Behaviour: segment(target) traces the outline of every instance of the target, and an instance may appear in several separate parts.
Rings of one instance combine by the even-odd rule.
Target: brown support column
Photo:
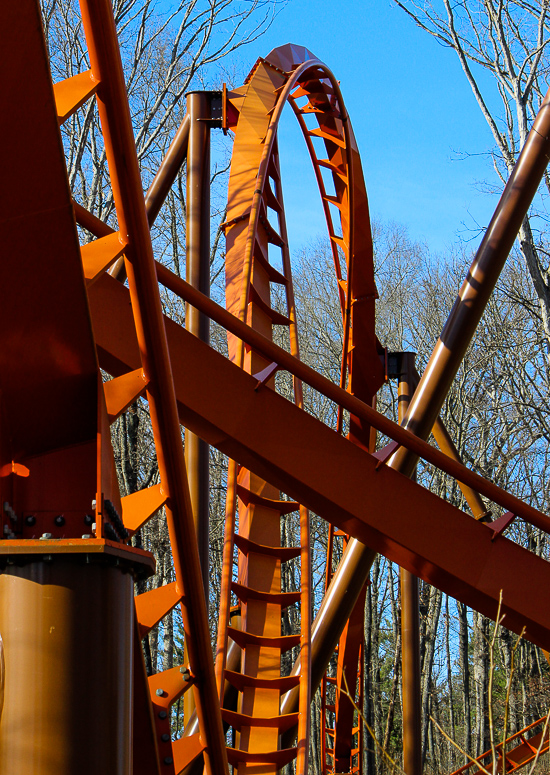
[[[187,162],[186,259],[186,280],[207,296],[210,292],[210,106],[211,96],[209,92],[193,92],[187,95],[187,114],[189,118],[189,132]],[[185,458],[188,474],[191,499],[198,538],[199,552],[206,598],[208,602],[209,528],[209,447],[197,435],[185,430]],[[186,303],[186,329],[205,342],[209,342],[209,319],[195,308]]]
[[[187,115],[188,119],[187,142],[186,229],[186,281],[206,295],[210,294],[210,109],[211,96],[209,92],[192,92],[187,95]],[[209,595],[209,446],[195,434],[186,429],[184,450],[193,514],[196,530],[205,596],[207,607]],[[209,343],[209,318],[187,303],[185,313],[185,328],[205,342]],[[193,692],[187,692],[184,697],[184,715],[186,722],[190,719],[195,708]]]
[[[107,773],[111,775],[132,775],[132,765],[132,661],[134,630],[133,582],[135,573],[152,573],[152,563],[145,565],[146,555],[120,545],[114,550],[101,540],[45,541],[47,553],[25,545],[39,542],[11,541],[0,555],[0,690],[4,688],[5,702],[0,723],[0,775],[63,775]],[[5,655],[5,675],[2,670],[2,651]]]
[[[402,675],[403,753],[403,768],[407,775],[421,775],[422,771],[421,706],[420,642],[419,623],[419,587],[417,577],[401,567],[400,572],[401,594]],[[415,385],[414,353],[400,353],[401,362],[398,386],[398,417],[400,424],[404,420]]]

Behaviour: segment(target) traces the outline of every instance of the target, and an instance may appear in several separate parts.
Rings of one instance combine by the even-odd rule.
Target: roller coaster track
[[[208,773],[273,772],[296,757],[298,773],[307,770],[308,706],[340,639],[339,656],[354,639],[353,658],[341,660],[336,680],[341,688],[344,668],[356,674],[360,640],[346,630],[376,551],[493,619],[501,609],[507,626],[544,648],[550,647],[550,612],[532,592],[549,587],[550,564],[502,535],[512,517],[549,532],[549,518],[426,443],[448,385],[545,168],[550,149],[550,109],[545,102],[402,426],[375,412],[374,397],[385,377],[384,352],[374,333],[375,288],[368,209],[359,155],[337,81],[325,65],[303,48],[285,45],[257,63],[246,84],[228,95],[225,107],[235,139],[227,212],[227,311],[155,261],[149,228],[155,210],[144,198],[111,6],[108,0],[83,0],[81,8],[91,70],[52,85],[38,6],[33,0],[21,0],[1,7],[2,103],[13,108],[2,130],[2,280],[7,292],[0,308],[0,487],[3,537],[0,549],[0,773],[176,775],[203,762]],[[342,310],[344,338],[340,385],[334,384],[300,361],[277,145],[277,125],[285,103],[292,106],[306,139],[327,219]],[[211,654],[204,589],[181,437],[181,424],[230,457],[223,587],[216,670]],[[59,125],[92,98],[98,104],[118,227],[115,231],[74,202],[68,186]],[[148,403],[161,484],[120,498],[109,427],[139,397]],[[351,538],[312,626],[309,622],[308,509]],[[506,510],[503,519],[484,525],[409,479],[418,455]],[[165,510],[174,567],[174,582],[134,597],[132,580],[152,575],[154,559],[129,540],[160,508]],[[177,606],[181,611],[188,662],[146,675],[140,641]],[[228,331],[229,359],[162,313],[159,284]],[[320,392],[339,406],[338,433],[303,410],[302,383]],[[179,739],[173,739],[170,722],[173,703],[192,691],[196,712]],[[292,556],[301,556],[301,590],[280,589],[281,565]],[[280,521],[295,510],[300,516],[300,546],[280,546]],[[282,634],[282,610],[301,603],[301,631]],[[277,370],[293,377],[294,402],[275,391]],[[288,644],[300,651],[289,674],[281,674],[281,654]],[[273,325],[288,329],[290,352],[273,342]],[[284,313],[271,302],[271,283],[285,290]],[[350,769],[353,714],[343,736]],[[374,454],[375,432],[391,438],[389,446]],[[229,624],[233,599],[240,602],[241,625]],[[81,246],[75,220],[96,237]],[[127,284],[108,273],[124,261]],[[238,692],[237,709],[226,702],[228,683]],[[241,660],[228,660],[230,640],[243,652]],[[225,725],[235,729],[235,744],[228,748]],[[335,731],[345,713],[335,705]],[[100,368],[112,378],[103,383]]]
[[[550,745],[548,734],[548,719],[544,717],[535,721],[519,731],[506,738],[505,743],[496,743],[495,751],[489,750],[472,760],[451,774],[454,775],[462,775],[466,772],[470,775],[478,775],[485,771],[494,772],[496,763],[496,772],[513,773],[538,759],[548,752]]]
[[[288,46],[275,51],[265,60],[259,60],[243,88],[229,94],[229,101],[238,113],[229,186],[226,231],[226,309],[269,339],[274,325],[289,327],[290,353],[299,358],[298,337],[290,267],[290,260],[276,138],[281,113],[287,102],[291,104],[303,133],[315,171],[331,243],[344,329],[344,346],[340,385],[346,386],[346,371],[350,371],[349,390],[369,402],[385,378],[374,329],[374,302],[377,295],[374,280],[368,206],[361,168],[350,124],[336,80],[326,67],[303,48]],[[230,763],[258,761],[262,751],[270,751],[275,771],[292,753],[277,750],[278,739],[285,727],[294,726],[292,714],[283,714],[270,740],[265,728],[265,719],[279,714],[281,689],[280,676],[271,677],[274,686],[269,702],[264,678],[260,700],[252,690],[274,655],[266,651],[266,666],[257,655],[259,639],[281,635],[281,607],[264,602],[270,592],[275,603],[280,593],[279,568],[272,560],[281,532],[279,521],[292,506],[280,501],[278,489],[244,469],[233,463],[229,467],[226,542],[218,648],[219,661],[218,684],[222,686],[223,665],[228,636],[246,645],[248,634],[254,636],[242,655],[248,697],[243,694],[240,714],[221,709],[225,721],[235,721],[246,750],[230,750]],[[278,366],[250,350],[246,351],[241,341],[229,334],[229,358],[268,386]],[[239,579],[248,582],[236,584],[230,577],[237,495],[239,518]],[[238,634],[229,626],[230,590],[237,592],[243,607],[242,629]],[[270,283],[276,283],[285,289],[287,312],[285,316],[271,307]],[[262,584],[263,605],[259,617],[250,614],[251,577]],[[360,639],[356,629],[343,642],[348,644],[342,651],[358,666]],[[342,714],[338,739],[352,740],[353,710]],[[368,446],[370,430],[353,418],[351,435]],[[268,554],[250,550],[251,536],[259,530],[264,538],[256,544],[269,544]],[[310,638],[303,632],[299,672],[310,674],[304,647]],[[298,732],[298,750],[307,748],[307,729]],[[295,381],[296,404],[303,406],[301,383]],[[322,169],[328,170],[334,193],[328,193]],[[318,158],[313,140],[320,140],[326,158]],[[336,230],[331,208],[335,208],[342,232]],[[361,373],[353,368],[356,359],[366,367]],[[307,719],[308,700],[298,717]],[[301,602],[302,613],[310,608],[306,597]],[[307,516],[301,506],[301,523],[307,526]],[[313,118],[316,127],[308,128],[305,117]],[[254,677],[246,665],[247,659],[253,665]],[[298,760],[298,772],[304,771],[304,763]],[[306,543],[307,529],[302,533],[302,545]],[[224,673],[230,682],[236,682],[232,674]],[[352,692],[357,681],[348,678]],[[300,695],[310,697],[309,687]],[[268,531],[267,520],[272,519],[272,529]],[[337,422],[341,431],[342,411]],[[255,723],[257,742],[252,738]],[[272,253],[280,251],[279,262]]]

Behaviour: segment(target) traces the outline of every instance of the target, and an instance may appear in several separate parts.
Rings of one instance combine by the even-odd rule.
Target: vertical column
[[[211,92],[192,92],[187,95],[187,114],[189,123],[187,153],[186,208],[186,281],[206,295],[210,296],[210,138]],[[208,608],[209,591],[209,446],[195,434],[186,429],[184,450],[193,515],[195,524],[206,604]],[[185,322],[187,330],[205,342],[209,343],[209,319],[187,303]],[[187,692],[184,698],[184,716],[187,723],[195,709],[193,692]]]
[[[5,652],[4,703],[0,727],[0,774],[7,775],[17,772],[27,775],[91,775],[102,772],[112,775],[132,775],[132,665],[134,616],[132,567],[134,556],[129,547],[119,547],[115,556],[101,541],[90,541],[90,554],[82,555],[71,550],[83,540],[74,539],[72,548],[67,541],[48,541],[47,555],[25,555],[25,542],[10,541],[16,547],[18,556],[0,556],[0,631]]]
[[[211,92],[192,92],[187,95],[187,113],[189,117],[189,134],[187,160],[186,261],[186,278],[189,283],[206,295],[210,294],[210,142]],[[185,459],[188,473],[190,493],[198,539],[199,553],[206,598],[208,602],[209,528],[209,446],[194,434],[185,430]],[[209,319],[187,303],[186,308],[186,329],[205,342],[209,342]]]
[[[421,706],[421,687],[419,633],[419,590],[417,577],[401,567],[400,572],[401,594],[402,675],[403,729],[403,768],[407,775],[421,775],[422,771]],[[401,424],[407,412],[415,383],[414,353],[401,353],[398,386],[398,419]]]

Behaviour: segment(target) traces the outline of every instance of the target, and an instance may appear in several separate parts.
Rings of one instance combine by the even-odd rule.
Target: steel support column
[[[403,768],[407,775],[422,775],[421,706],[420,640],[419,625],[419,590],[418,577],[401,567],[400,572],[401,596],[402,675],[403,756]],[[402,423],[408,409],[415,385],[414,353],[402,353],[398,386],[398,420]]]
[[[133,572],[152,571],[143,563],[144,557],[127,547],[113,549],[104,541],[49,541],[48,554],[27,552],[24,542],[10,542],[12,553],[0,555],[0,625],[5,653],[5,705],[0,726],[0,774],[7,775],[18,772],[28,775],[91,775],[100,772],[128,775],[132,772],[132,658],[134,631]]]
[[[189,120],[187,161],[186,244],[186,280],[208,297],[210,292],[210,136],[211,92],[192,92],[187,95],[187,113]],[[208,599],[209,537],[209,446],[193,433],[185,429],[185,458],[188,474],[190,493],[198,539],[200,560],[206,599]],[[190,305],[186,304],[185,319],[186,329],[205,342],[209,342],[209,318]]]
[[[187,169],[186,192],[186,279],[193,286],[209,297],[210,291],[210,145],[210,94],[206,92],[192,92],[187,95]],[[209,446],[198,436],[186,428],[184,449],[193,514],[196,531],[205,597],[208,602],[209,578]],[[205,342],[209,342],[209,319],[186,302],[185,309],[185,325],[187,330]],[[194,695],[189,691],[184,698],[184,714],[186,721],[190,719],[195,708]]]

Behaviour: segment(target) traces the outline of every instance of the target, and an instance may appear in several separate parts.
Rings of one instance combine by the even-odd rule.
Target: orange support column
[[[186,253],[186,277],[188,282],[207,296],[210,292],[210,128],[211,99],[208,92],[194,92],[187,95],[188,146],[187,152]],[[209,578],[209,446],[195,434],[186,429],[184,450],[193,515],[197,536],[202,579],[205,592],[205,599],[208,600]],[[185,328],[205,342],[209,342],[209,319],[187,303],[185,309]],[[187,721],[195,709],[193,692],[187,692],[184,698],[184,714]],[[186,647],[186,662],[188,656]]]

